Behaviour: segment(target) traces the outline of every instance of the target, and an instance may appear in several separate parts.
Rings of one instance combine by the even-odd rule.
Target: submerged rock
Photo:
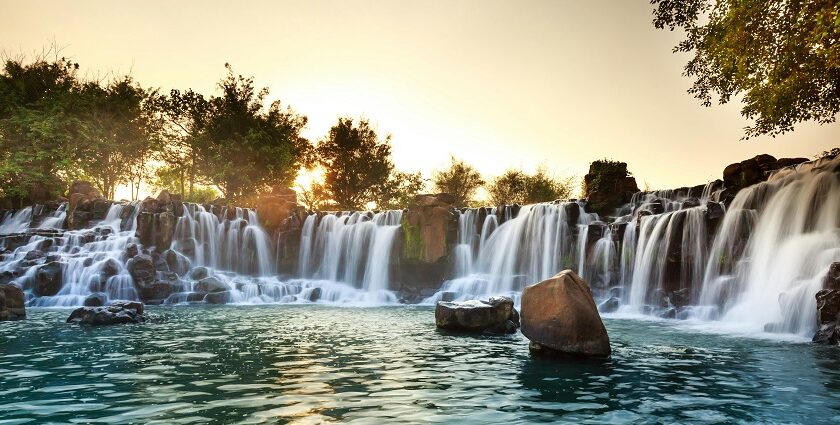
[[[611,313],[617,311],[620,306],[621,302],[619,298],[615,297],[611,297],[603,302],[598,306],[598,311],[606,313]]]
[[[17,286],[8,284],[0,284],[0,321],[5,320],[17,320],[25,318],[24,294],[21,288]]]
[[[144,314],[144,307],[142,303],[138,302],[131,302],[117,301],[108,306],[100,307],[82,307],[74,310],[68,318],[67,323],[83,324],[90,325],[110,325],[130,323],[145,323],[148,319]]]
[[[438,328],[457,331],[479,333],[514,333],[519,326],[519,315],[513,305],[513,300],[507,297],[494,297],[487,301],[474,300],[461,302],[437,302],[435,313],[436,324]]]
[[[607,357],[611,354],[610,341],[588,286],[579,276],[570,270],[566,270],[551,278],[525,288],[522,294],[522,333],[531,341],[530,348],[534,354],[566,354],[597,357]]]

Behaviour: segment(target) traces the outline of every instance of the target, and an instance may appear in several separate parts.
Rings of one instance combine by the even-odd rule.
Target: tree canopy
[[[485,182],[478,171],[471,165],[452,156],[449,168],[435,172],[432,179],[435,190],[453,195],[456,199],[455,204],[456,207],[463,207],[472,204],[479,188],[485,184]]]
[[[574,177],[556,178],[550,175],[546,169],[540,168],[533,174],[528,174],[520,170],[511,169],[494,179],[487,188],[491,203],[495,205],[528,204],[553,201],[559,199],[566,199],[572,196],[574,185]]]
[[[794,130],[794,125],[804,121],[816,121],[822,124],[834,122],[840,107],[840,8],[835,0],[650,0],[655,7],[653,22],[656,28],[683,29],[686,37],[673,50],[694,54],[684,68],[684,75],[695,79],[688,91],[708,107],[715,100],[724,105],[739,96],[743,97],[742,115],[755,122],[746,128],[745,139],[765,134],[773,136]]]

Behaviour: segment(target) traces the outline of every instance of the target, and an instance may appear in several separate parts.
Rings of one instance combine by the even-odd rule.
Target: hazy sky
[[[427,173],[448,163],[451,154],[469,161],[490,177],[512,166],[531,170],[543,164],[558,175],[586,173],[589,161],[603,157],[625,161],[640,183],[656,188],[698,184],[719,177],[724,165],[762,153],[784,156],[810,156],[840,144],[840,126],[799,125],[793,134],[740,142],[746,122],[740,115],[738,104],[705,108],[685,92],[692,82],[680,75],[687,56],[670,53],[680,35],[652,28],[649,1],[298,1],[294,2],[150,1],[136,2],[94,1],[0,1],[0,47],[9,54],[28,53],[55,42],[91,73],[131,72],[144,86],[193,89],[210,94],[229,61],[238,73],[255,76],[256,84],[269,87],[272,95],[309,117],[308,138],[320,139],[340,115],[367,116],[381,132],[393,134],[394,159],[400,169]]]

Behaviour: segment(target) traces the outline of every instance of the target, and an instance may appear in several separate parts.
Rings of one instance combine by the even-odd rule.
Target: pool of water
[[[837,423],[840,419],[840,349],[790,342],[718,335],[667,322],[606,318],[606,323],[613,345],[613,358],[607,361],[552,361],[530,358],[524,336],[468,337],[435,330],[432,307],[339,308],[322,306],[276,305],[272,306],[224,306],[150,307],[148,311],[165,319],[161,323],[92,328],[64,324],[70,310],[30,309],[27,321],[0,323],[0,423],[308,423],[331,422],[384,423],[404,422],[489,423],[584,422],[601,423],[758,422]]]

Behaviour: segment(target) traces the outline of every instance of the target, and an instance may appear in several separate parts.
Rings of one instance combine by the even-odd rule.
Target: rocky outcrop
[[[809,161],[807,158],[783,158],[779,159],[767,154],[762,154],[746,160],[728,165],[723,171],[723,179],[726,189],[722,199],[728,204],[732,200],[739,190],[761,182],[765,181],[770,174],[775,171],[785,167],[796,165]]]
[[[442,329],[473,333],[493,333],[497,334],[508,333],[514,333],[519,326],[519,315],[513,305],[513,300],[507,297],[495,297],[485,301],[476,300],[461,302],[438,302],[435,311],[436,326]]]
[[[565,354],[598,357],[608,357],[611,353],[609,338],[587,284],[571,270],[566,270],[551,278],[525,288],[522,294],[521,316],[522,322],[522,333],[531,341],[530,346],[533,353],[541,355]]]
[[[597,213],[601,215],[610,215],[617,208],[629,202],[633,194],[639,191],[635,178],[629,174],[626,163],[605,160],[591,162],[588,173],[584,177],[584,195],[587,200],[587,211]]]
[[[149,319],[144,314],[144,307],[142,303],[117,301],[108,306],[100,307],[83,307],[75,309],[68,318],[67,323],[90,325],[111,325],[133,323],[144,323]]]
[[[137,236],[143,246],[148,247],[154,246],[161,252],[167,250],[171,246],[178,217],[182,216],[184,209],[181,195],[171,194],[163,189],[156,198],[147,197],[140,204],[137,219]]]
[[[62,286],[63,263],[53,261],[40,266],[35,274],[35,284],[34,293],[38,296],[52,296],[58,293]]]
[[[78,230],[88,227],[92,221],[100,220],[104,219],[111,205],[111,201],[105,199],[95,187],[90,182],[82,181],[74,181],[70,186],[67,192],[68,196],[67,227],[72,230]]]
[[[417,195],[403,215],[398,246],[399,258],[398,265],[397,288],[409,298],[417,297],[427,289],[438,289],[442,283],[449,266],[449,256],[452,245],[457,241],[457,214],[451,203],[454,202],[454,197],[448,194]]]
[[[819,328],[813,338],[813,342],[821,344],[836,345],[840,345],[840,289],[824,289],[816,293],[818,323],[819,321]]]
[[[0,284],[0,321],[7,320],[17,320],[25,318],[26,315],[24,306],[25,300],[24,294],[21,288],[17,286],[8,284]]]
[[[210,276],[202,279],[195,285],[195,291],[201,293],[214,293],[227,291],[229,289],[227,285],[222,281],[218,278],[214,276]]]

